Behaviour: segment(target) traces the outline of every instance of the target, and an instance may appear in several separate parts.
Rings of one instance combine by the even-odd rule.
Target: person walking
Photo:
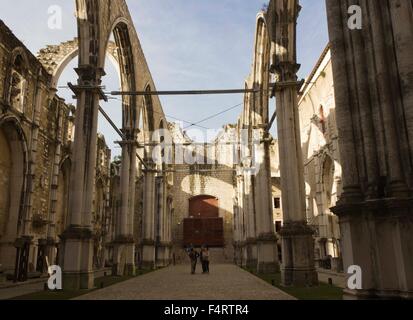
[[[188,254],[191,261],[191,274],[195,274],[196,272],[196,268],[197,262],[199,255],[199,254],[192,246],[189,250],[189,254]]]
[[[205,245],[204,245],[201,250],[201,260],[203,272],[204,274],[208,273],[209,275],[209,262],[210,264],[209,257],[209,250],[207,246]]]

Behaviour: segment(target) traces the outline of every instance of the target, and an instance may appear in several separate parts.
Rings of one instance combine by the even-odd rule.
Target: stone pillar
[[[237,187],[238,207],[238,234],[239,240],[238,238],[239,261],[239,265],[244,268],[245,264],[245,242],[246,238],[245,233],[245,219],[244,196],[244,184],[242,172],[237,172],[237,181],[238,189]]]
[[[164,212],[165,210],[165,231],[164,229],[165,237],[164,243],[165,247],[165,258],[166,266],[170,265],[172,261],[172,238],[171,234],[172,216],[172,197],[169,193],[169,189],[166,180],[165,182],[165,201],[164,203],[165,207]]]
[[[257,269],[257,254],[256,223],[254,207],[254,197],[253,193],[252,182],[253,176],[250,168],[245,167],[244,174],[244,203],[245,207],[246,227],[246,266],[251,269]]]
[[[60,170],[60,165],[62,157],[63,131],[63,119],[65,115],[63,112],[62,106],[59,102],[58,107],[58,125],[56,131],[56,140],[54,158],[54,162],[52,171],[51,194],[49,222],[47,233],[47,252],[46,254],[48,258],[49,264],[53,265],[59,263],[55,261],[57,252],[56,243],[57,238],[56,231],[56,223],[57,197],[58,185]]]
[[[147,168],[144,170],[145,174],[145,182],[143,210],[143,229],[142,252],[142,267],[145,269],[154,269],[156,260],[155,245],[155,198],[156,190],[155,185],[156,165],[152,161],[148,160],[146,162]]]
[[[166,267],[169,263],[169,252],[170,244],[167,235],[168,222],[167,219],[167,211],[166,186],[165,180],[163,176],[158,178],[157,186],[158,192],[157,207],[159,220],[158,223],[159,229],[158,227],[157,255],[156,259],[157,263],[157,267]]]
[[[254,147],[255,178],[254,183],[255,193],[254,191],[257,235],[257,273],[274,273],[279,271],[277,239],[274,228],[273,215],[271,196],[272,192],[271,181],[271,173],[269,153],[269,144],[271,141],[269,135],[264,128],[256,128],[254,131],[258,138]]]
[[[413,20],[406,18],[413,16],[412,6],[406,1],[387,2],[379,7],[374,0],[358,1],[354,0],[346,2],[329,0],[327,5],[336,101],[336,116],[338,128],[340,156],[343,169],[343,195],[332,210],[339,216],[342,241],[343,262],[345,271],[353,264],[362,267],[362,290],[346,290],[345,298],[411,298],[413,289],[413,263],[409,252],[413,252],[413,224],[411,220],[413,198],[412,150],[413,127],[411,105],[413,92],[411,82],[413,75],[413,64],[411,58],[413,54]],[[352,30],[347,27],[348,13],[348,5],[360,5],[363,13],[362,30]]]
[[[237,186],[235,189],[235,194],[233,200],[233,212],[234,216],[233,223],[233,241],[234,255],[233,260],[236,265],[240,265],[240,210],[238,197],[239,195],[239,187],[238,176],[237,178]]]
[[[120,143],[122,147],[122,152],[121,175],[120,179],[121,199],[120,217],[118,218],[119,225],[117,229],[117,233],[113,242],[114,246],[114,260],[113,273],[117,275],[135,275],[135,243],[133,235],[133,225],[135,202],[135,197],[136,155],[136,145],[137,143],[135,130],[129,129],[123,129],[124,136],[124,140]]]
[[[244,234],[244,227],[243,214],[244,216],[243,199],[244,195],[243,190],[243,182],[244,184],[242,172],[238,168],[237,175],[237,185],[235,198],[234,215],[236,211],[236,237],[234,236],[235,243],[234,247],[236,251],[236,257],[235,255],[236,262],[239,266],[243,267],[243,258]]]
[[[99,108],[101,76],[105,74],[102,69],[87,65],[75,69],[79,76],[78,85],[73,87],[77,98],[77,107],[75,117],[75,134],[73,146],[71,174],[69,192],[69,210],[68,225],[62,236],[63,251],[62,249],[63,289],[68,290],[89,289],[94,287],[93,258],[93,249],[92,226],[91,222],[92,214],[93,194],[95,179],[96,167],[98,108]]]
[[[314,259],[314,247],[313,232],[307,224],[305,200],[305,190],[304,173],[299,124],[297,71],[299,67],[296,62],[296,26],[299,9],[298,0],[276,1],[271,14],[276,15],[276,62],[272,68],[277,76],[277,88],[276,93],[279,148],[282,198],[283,205],[284,223],[280,233],[282,241],[282,284],[286,286],[294,286],[315,285],[317,281]]]

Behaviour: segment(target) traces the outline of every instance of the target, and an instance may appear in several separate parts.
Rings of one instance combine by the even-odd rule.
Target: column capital
[[[283,87],[290,86],[296,86],[300,83],[297,83],[297,73],[302,65],[296,63],[295,61],[279,61],[278,63],[274,64],[271,68],[272,72],[276,74],[278,78],[278,80],[275,87],[279,89]]]
[[[237,178],[240,183],[244,182],[244,178],[245,179],[242,171],[237,173]]]
[[[262,242],[276,242],[278,240],[276,234],[272,232],[268,232],[270,233],[262,233],[258,235],[257,241]]]
[[[142,171],[145,173],[156,173],[157,171],[156,167],[156,163],[151,159],[146,158],[144,161],[146,165],[146,169],[145,167]]]
[[[157,243],[156,242],[154,239],[144,239],[141,241],[141,245],[146,246],[153,246]]]
[[[31,236],[24,236],[17,238],[14,243],[14,246],[17,248],[21,248],[26,244],[33,244],[33,237]]]
[[[126,146],[138,146],[138,141],[136,140],[130,140],[124,139],[126,140],[116,141],[115,143],[119,144],[121,147]]]
[[[288,222],[284,222],[284,224],[282,228],[281,227],[280,235],[284,238],[291,236],[304,235],[312,235],[314,234],[314,230],[309,226],[308,225],[306,221],[286,221]]]
[[[126,244],[135,243],[133,235],[119,235],[114,239],[112,243],[115,244]]]
[[[78,74],[80,83],[78,84],[84,84],[85,81],[87,84],[96,83],[100,84],[101,80],[101,76],[102,77],[106,75],[106,73],[103,68],[98,67],[91,65],[80,65],[79,67],[75,68],[75,72]]]
[[[62,233],[61,238],[65,240],[68,239],[92,239],[93,237],[92,231],[89,227],[71,225]]]

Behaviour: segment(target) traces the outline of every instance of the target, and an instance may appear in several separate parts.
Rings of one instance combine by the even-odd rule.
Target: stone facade
[[[214,255],[212,259],[218,262],[232,262],[234,254],[233,251],[233,236],[234,194],[235,174],[233,160],[231,156],[233,146],[226,143],[234,129],[234,127],[230,125],[223,129],[221,134],[216,137],[215,141],[206,145],[196,145],[188,147],[184,144],[193,142],[183,134],[180,128],[171,123],[170,127],[175,149],[181,148],[182,152],[193,155],[194,164],[179,164],[173,166],[173,187],[171,191],[173,195],[174,205],[174,211],[172,223],[173,247],[173,252],[177,261],[186,261],[187,257],[183,250],[183,231],[184,219],[189,217],[189,200],[197,196],[206,195],[214,197],[218,199],[219,209],[219,217],[223,218],[224,222],[224,246],[219,248],[211,248]],[[193,147],[195,152],[192,154]]]
[[[46,256],[49,264],[57,263],[61,250],[59,237],[62,233],[67,219],[67,199],[74,132],[75,107],[67,104],[56,93],[55,87],[51,86],[52,77],[40,62],[11,32],[4,23],[0,21],[0,137],[1,170],[0,205],[0,262],[8,274],[15,274],[19,281],[26,279],[27,275],[36,272],[43,273],[46,269]],[[97,138],[97,164],[96,168],[93,218],[94,232],[94,263],[97,268],[104,266],[104,238],[107,218],[110,152],[102,135]],[[16,267],[16,251],[19,259]]]
[[[197,211],[189,214],[192,199],[206,195],[214,217],[223,223],[223,243],[213,250],[213,260],[228,261],[265,273],[281,272],[282,284],[286,286],[311,286],[317,284],[316,260],[324,267],[340,270],[339,257],[343,258],[344,268],[359,265],[363,273],[363,289],[346,291],[346,296],[353,298],[389,297],[411,298],[413,289],[412,236],[413,145],[412,78],[413,71],[412,6],[408,1],[390,1],[380,7],[372,0],[361,2],[365,32],[347,28],[347,3],[359,5],[360,1],[327,0],[331,44],[323,53],[304,85],[297,77],[296,28],[300,8],[298,0],[273,0],[257,17],[252,70],[245,82],[244,108],[236,124],[226,126],[213,142],[207,145],[194,143],[175,125],[167,122],[158,96],[150,93],[156,89],[125,1],[84,1],[77,1],[76,11],[79,35],[77,39],[42,49],[36,59],[0,20],[0,264],[19,281],[25,281],[31,272],[44,272],[48,263],[58,263],[63,267],[64,285],[67,289],[90,289],[94,284],[94,271],[110,265],[114,275],[134,275],[136,266],[151,269],[185,261],[183,224],[186,219],[196,219]],[[111,153],[96,127],[100,100],[107,99],[101,87],[105,60],[108,55],[117,61],[122,90],[144,92],[139,95],[124,95],[122,101],[123,127],[118,130],[123,155],[110,164]],[[56,85],[63,70],[74,56],[79,56],[78,83],[70,86],[77,99],[77,107],[67,105],[56,93]],[[158,147],[165,140],[172,148],[172,163],[161,161],[170,152]],[[277,117],[269,118],[269,100],[276,97]],[[279,140],[275,141],[268,132],[276,120]],[[115,42],[107,42],[113,32]],[[188,159],[177,159],[184,153]]]
[[[413,250],[412,236],[413,232],[412,212],[413,180],[413,89],[413,33],[413,8],[410,1],[391,1],[379,7],[374,0],[361,2],[352,1],[348,4],[360,4],[363,14],[363,28],[352,30],[346,27],[346,10],[343,1],[327,1],[327,8],[333,72],[336,109],[336,121],[338,129],[340,156],[342,168],[342,195],[333,210],[339,217],[341,233],[344,268],[354,265],[360,266],[363,272],[362,290],[347,290],[348,297],[355,298],[385,297],[412,298],[413,284],[413,261],[411,257]]]
[[[298,103],[304,166],[304,173],[306,188],[307,217],[309,225],[315,228],[315,256],[321,267],[330,268],[332,267],[342,269],[336,264],[340,264],[340,235],[338,217],[331,212],[330,208],[335,206],[341,194],[341,164],[338,143],[338,134],[335,115],[335,108],[334,85],[330,50],[329,45],[324,51],[313,70],[306,80],[306,84],[300,89],[300,99]]]

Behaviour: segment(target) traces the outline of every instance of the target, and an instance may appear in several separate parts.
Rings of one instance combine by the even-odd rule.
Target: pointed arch
[[[269,104],[270,82],[271,49],[271,44],[270,37],[264,13],[259,13],[257,17],[254,52],[253,68],[252,75],[254,88],[260,88],[260,93],[254,95],[254,99],[253,120],[254,124],[266,124],[269,120]]]
[[[15,248],[12,244],[15,239],[19,237],[22,221],[26,219],[25,214],[27,191],[28,163],[27,140],[18,119],[12,116],[0,118],[0,129],[1,141],[2,163],[0,167],[2,182],[7,184],[7,188],[1,188],[4,192],[1,196],[5,197],[0,219],[5,223],[0,223],[1,227],[0,234],[0,259],[3,263],[5,269],[14,268],[15,256]]]

